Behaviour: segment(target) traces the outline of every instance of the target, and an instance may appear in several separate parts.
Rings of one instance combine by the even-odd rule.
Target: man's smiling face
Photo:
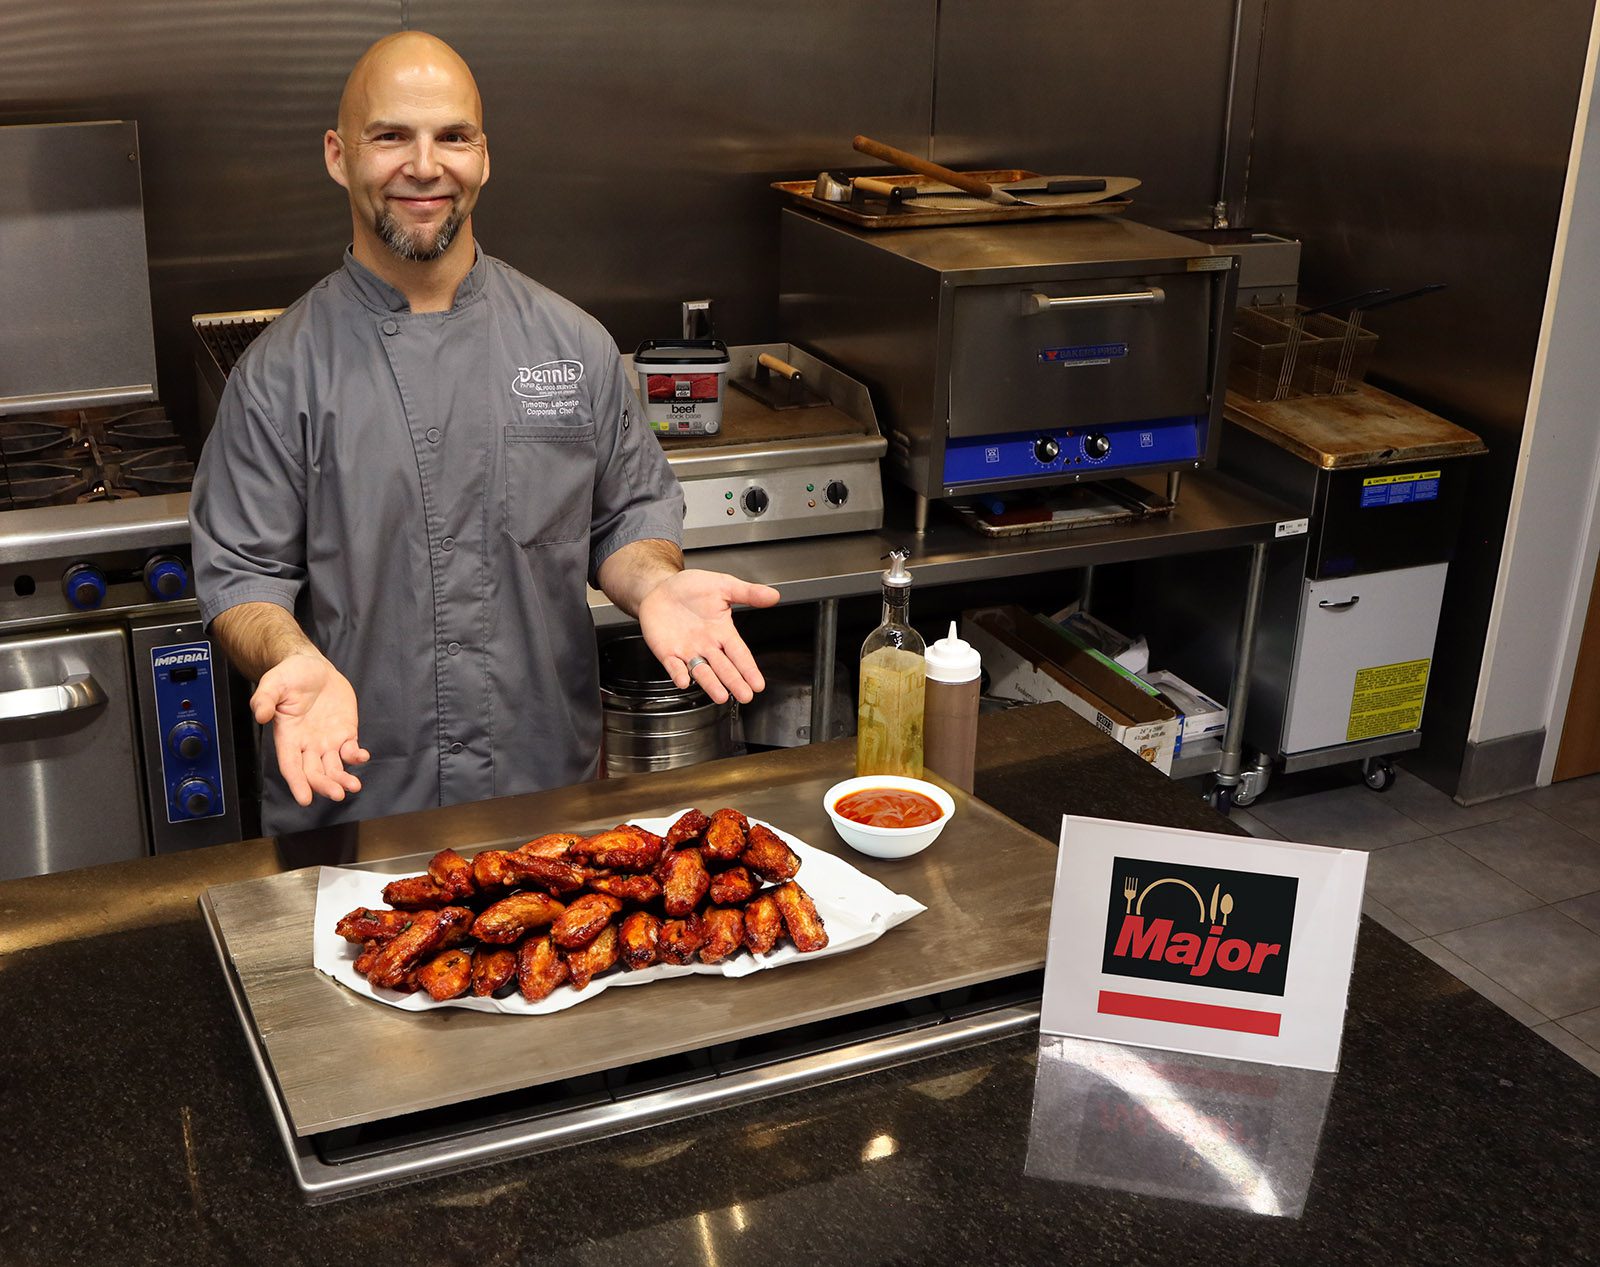
[[[403,260],[430,261],[445,255],[472,211],[490,168],[478,94],[470,72],[454,53],[433,38],[409,33],[375,45],[353,71],[341,102],[339,127],[325,135],[325,158],[330,175],[349,192],[356,234]]]

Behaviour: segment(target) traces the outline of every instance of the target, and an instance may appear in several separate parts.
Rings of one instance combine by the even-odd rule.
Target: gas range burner
[[[157,405],[135,409],[102,408],[0,419],[0,510],[83,503],[185,491],[191,486],[195,469],[163,407]]]

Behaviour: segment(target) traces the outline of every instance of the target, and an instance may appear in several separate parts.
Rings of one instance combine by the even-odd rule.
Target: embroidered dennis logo
[[[547,362],[531,367],[520,367],[512,384],[512,391],[520,397],[527,399],[537,399],[565,391],[581,382],[584,377],[584,365],[578,360],[562,359]]]

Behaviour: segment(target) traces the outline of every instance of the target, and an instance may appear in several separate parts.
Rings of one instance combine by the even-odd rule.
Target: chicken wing
[[[521,855],[561,859],[569,858],[575,848],[584,838],[576,833],[561,832],[548,834],[527,842],[513,851]]]
[[[537,1002],[547,997],[569,978],[568,964],[556,950],[547,934],[527,938],[516,949],[516,968],[519,990],[529,1002]]]
[[[418,982],[436,1002],[458,998],[466,993],[472,981],[472,955],[468,950],[452,949],[441,953],[422,966],[416,973]]]
[[[759,882],[746,867],[737,865],[712,876],[708,893],[711,901],[719,905],[741,905],[749,900],[759,888]]]
[[[513,944],[531,930],[548,925],[565,911],[565,905],[543,892],[527,891],[514,894],[491,905],[478,917],[472,928],[472,935],[489,944]]]
[[[745,815],[735,809],[723,808],[713,814],[705,831],[705,853],[707,858],[715,861],[730,862],[737,860],[746,849],[749,823]]]
[[[511,947],[480,945],[473,957],[471,993],[476,997],[486,997],[494,994],[508,984],[517,973],[517,954]]]
[[[591,872],[587,882],[589,889],[595,892],[612,896],[636,905],[644,905],[660,897],[662,893],[662,885],[653,876],[646,874],[596,874]]]
[[[512,887],[516,880],[508,862],[512,855],[507,850],[483,850],[472,858],[473,881],[479,894],[492,895]]]
[[[711,820],[698,809],[690,809],[681,815],[670,827],[666,837],[666,848],[674,848],[697,840],[702,837]]]
[[[752,953],[765,954],[772,950],[783,932],[782,916],[776,901],[769,891],[756,896],[744,907],[744,944]]]
[[[363,907],[351,911],[338,922],[336,929],[338,935],[351,942],[370,943],[374,941],[383,942],[398,934],[414,917],[413,912],[394,910],[375,910]]]
[[[363,975],[368,974],[379,952],[386,943],[385,941],[370,941],[365,944],[362,952],[355,961],[353,966],[357,973]]]
[[[619,932],[622,960],[629,969],[638,970],[652,966],[656,962],[658,943],[663,923],[654,915],[644,911],[633,911],[622,921]]]
[[[778,835],[764,825],[759,823],[751,826],[748,835],[748,844],[739,861],[767,882],[780,883],[792,879],[799,870],[801,860]]]
[[[662,925],[657,946],[657,956],[658,962],[682,965],[690,964],[704,940],[704,933],[698,916],[685,919],[668,919]]]
[[[619,938],[616,924],[608,924],[587,945],[569,952],[566,956],[572,987],[576,990],[583,990],[593,977],[608,970],[617,963],[619,955]]]
[[[448,936],[471,921],[472,911],[462,907],[449,907],[443,909],[418,912],[410,924],[382,947],[372,961],[368,976],[373,985],[397,989],[425,956],[439,949]]]
[[[514,852],[506,856],[506,866],[518,882],[541,886],[558,896],[573,893],[585,886],[586,873],[580,866],[564,860],[530,855],[520,855]]]
[[[386,885],[383,891],[384,900],[392,907],[407,910],[441,909],[452,904],[452,895],[428,874],[395,880]]]
[[[566,950],[577,949],[588,944],[595,939],[621,909],[622,900],[605,894],[591,893],[578,898],[567,907],[551,924],[550,935],[554,944]]]
[[[472,896],[475,891],[471,864],[452,849],[445,849],[436,854],[430,861],[427,869],[430,877],[455,900]]]
[[[700,960],[707,964],[718,964],[737,951],[742,944],[744,929],[744,919],[742,911],[736,908],[713,907],[705,912],[700,918],[704,940],[699,952]]]
[[[828,946],[828,936],[812,899],[797,883],[790,881],[773,890],[773,895],[790,938],[801,952],[813,952]]]
[[[682,918],[692,913],[709,891],[710,878],[698,847],[677,850],[665,864],[665,874],[659,877],[663,888],[665,912],[669,917]]]
[[[632,825],[625,824],[593,836],[577,847],[596,866],[631,872],[646,872],[651,870],[660,859],[665,846],[664,839]]]

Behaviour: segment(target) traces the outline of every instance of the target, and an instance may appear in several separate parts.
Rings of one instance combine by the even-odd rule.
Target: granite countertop
[[[1031,1034],[622,1137],[311,1208],[293,1186],[194,899],[209,884],[325,861],[377,856],[385,834],[381,828],[240,845],[0,885],[0,1104],[0,1263],[138,1263],[705,1263],[723,1267],[794,1260],[875,1263],[1185,1262],[1217,1254],[1230,1263],[1595,1262],[1600,1080],[1371,921],[1362,925],[1340,1071],[1333,1081],[1302,1216],[1282,1219],[1037,1177],[1030,1155],[1040,1045]],[[978,794],[1033,830],[1055,838],[1061,811],[1225,831],[1223,819],[1056,704],[983,719]],[[436,812],[439,823],[470,821],[474,806]]]

